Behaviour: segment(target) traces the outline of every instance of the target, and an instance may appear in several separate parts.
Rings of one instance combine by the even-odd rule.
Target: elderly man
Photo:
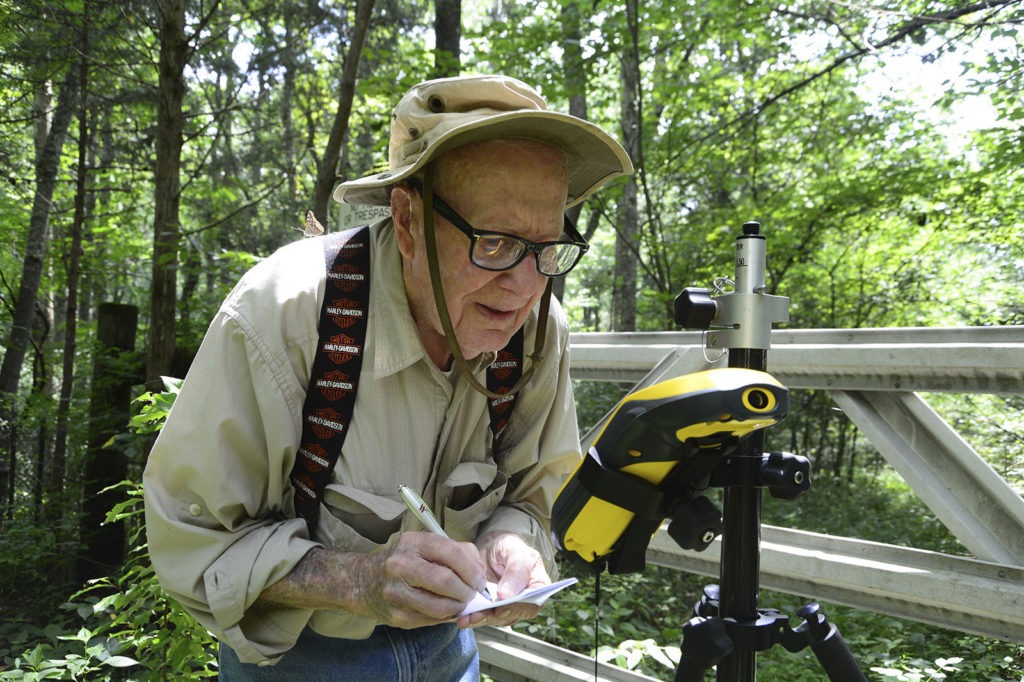
[[[473,626],[504,625],[535,616],[538,606],[516,604],[460,615],[488,580],[497,583],[499,599],[548,583],[554,570],[548,520],[554,496],[580,455],[568,365],[567,323],[550,290],[550,280],[571,270],[588,248],[563,212],[632,167],[623,149],[597,126],[547,109],[544,100],[527,85],[507,77],[465,77],[424,82],[403,96],[392,117],[389,170],[340,185],[334,196],[341,202],[390,205],[392,218],[369,228],[297,242],[278,251],[243,277],[214,319],[147,465],[145,482],[150,553],[163,587],[221,640],[221,680],[359,679],[469,680],[479,676]],[[436,513],[445,534],[425,532],[398,495],[399,484],[415,490]]]

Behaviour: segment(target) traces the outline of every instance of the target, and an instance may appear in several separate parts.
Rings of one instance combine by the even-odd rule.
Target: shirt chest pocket
[[[328,541],[331,546],[351,551],[371,552],[386,544],[393,533],[399,530],[406,507],[403,503],[395,499],[340,484],[331,484],[325,488],[323,496],[324,507],[321,511],[318,532],[321,539]]]
[[[481,524],[489,518],[503,499],[507,488],[507,477],[493,463],[475,462],[463,462],[455,467],[444,483],[444,494],[447,501],[444,510],[443,526],[451,538],[461,541],[473,541]]]

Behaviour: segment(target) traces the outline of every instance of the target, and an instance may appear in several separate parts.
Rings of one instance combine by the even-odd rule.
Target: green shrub
[[[216,677],[216,644],[212,637],[160,589],[149,559],[141,520],[143,509],[141,485],[127,482],[121,484],[128,497],[108,514],[107,522],[121,521],[130,529],[129,542],[134,547],[125,565],[116,577],[91,581],[63,606],[69,619],[38,633],[42,638],[0,669],[0,680],[135,680],[142,681],[202,679]]]
[[[212,636],[161,590],[149,559],[144,530],[142,486],[126,480],[117,487],[124,490],[126,498],[107,514],[106,522],[123,522],[131,549],[127,561],[116,576],[91,581],[69,599],[49,626],[42,628],[20,622],[0,632],[9,643],[0,653],[0,680],[126,680],[141,681],[186,680],[216,677],[216,643]],[[141,409],[130,425],[138,435],[159,431],[180,386],[180,381],[165,378],[165,392],[145,394],[135,401]],[[16,568],[32,567],[22,557],[5,552]],[[30,528],[21,530],[27,543],[38,531]],[[18,542],[19,535],[9,537],[5,531],[4,543]]]

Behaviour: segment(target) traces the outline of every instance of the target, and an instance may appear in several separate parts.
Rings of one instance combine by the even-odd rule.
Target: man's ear
[[[411,188],[406,185],[399,184],[392,188],[390,200],[391,204],[392,218],[401,255],[405,259],[411,259],[414,252],[416,240],[420,237],[417,231],[418,222],[416,218],[418,211],[418,194]]]

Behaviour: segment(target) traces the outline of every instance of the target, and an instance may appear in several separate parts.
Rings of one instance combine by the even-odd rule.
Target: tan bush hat
[[[519,80],[502,76],[466,76],[427,81],[412,88],[401,100],[392,114],[389,154],[389,170],[343,183],[336,188],[333,196],[337,201],[352,204],[389,205],[388,187],[416,172],[431,160],[452,149],[469,143],[496,139],[525,138],[544,142],[565,151],[569,181],[567,207],[577,204],[613,178],[631,173],[633,169],[627,154],[620,144],[596,125],[568,114],[548,111],[545,100],[533,89]]]

